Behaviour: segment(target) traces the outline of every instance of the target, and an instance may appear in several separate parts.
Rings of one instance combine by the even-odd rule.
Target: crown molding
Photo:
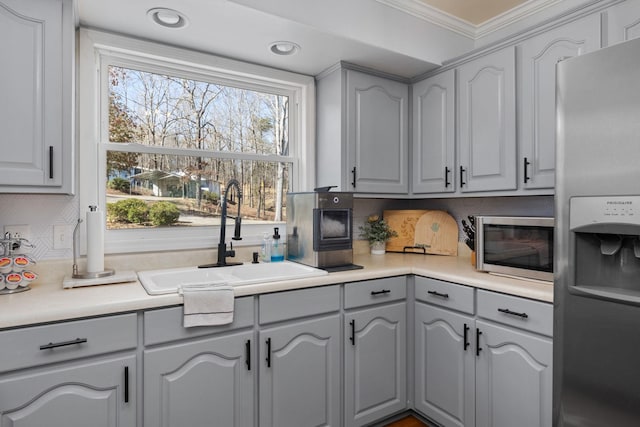
[[[439,10],[419,0],[375,0],[381,3],[399,10],[439,26],[450,30],[474,40],[481,38],[556,4],[563,0],[530,0],[514,8],[484,22],[482,24],[476,25],[447,13]]]

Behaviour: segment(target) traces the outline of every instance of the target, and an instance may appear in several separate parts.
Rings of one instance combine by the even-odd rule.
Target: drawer
[[[340,285],[333,285],[331,286],[321,287],[259,295],[259,318],[260,324],[270,323],[285,320],[338,311],[340,307]]]
[[[137,317],[135,313],[52,324],[40,326],[8,330],[0,332],[0,372],[4,372],[29,367],[96,355],[116,351],[135,348],[137,344]]]
[[[508,295],[500,294],[488,291],[478,290],[478,316],[497,322],[534,332],[551,337],[553,334],[553,305],[551,304]]]
[[[183,327],[183,306],[146,311],[144,314],[144,343],[146,346],[182,339],[207,335],[231,330],[253,326],[254,322],[253,297],[243,297],[234,299],[234,309],[233,322],[227,325],[194,327],[186,328]]]
[[[345,284],[345,307],[346,309],[406,299],[406,276],[393,277],[349,283]]]
[[[470,314],[474,314],[474,288],[467,286],[452,283],[434,279],[417,276],[415,278],[415,298],[417,300],[466,313]]]

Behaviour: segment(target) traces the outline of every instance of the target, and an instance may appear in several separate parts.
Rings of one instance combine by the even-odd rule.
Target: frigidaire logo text
[[[633,201],[606,201],[607,205],[629,205],[633,204]]]

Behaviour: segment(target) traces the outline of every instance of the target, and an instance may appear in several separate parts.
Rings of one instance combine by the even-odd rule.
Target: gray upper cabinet
[[[454,192],[456,187],[455,152],[455,70],[450,70],[414,84],[412,96],[413,129],[412,162],[413,167],[412,180],[412,194]]]
[[[216,336],[144,351],[144,425],[151,427],[165,426],[169,427],[211,425],[213,419],[215,425],[234,427],[249,427],[254,425],[255,355],[255,347],[252,330],[227,336]]]
[[[457,87],[458,103],[458,163],[459,191],[464,192],[474,192],[504,190],[515,190],[517,186],[516,167],[515,65],[515,51],[512,46],[462,64],[458,69]]]
[[[640,3],[636,0],[628,0],[610,7],[605,13],[607,25],[607,45],[611,45],[636,38],[640,37]]]
[[[23,193],[74,193],[73,179],[75,166],[73,162],[74,148],[73,108],[75,40],[73,16],[73,2],[69,0],[0,0],[0,39],[11,42],[2,44],[2,62],[12,66],[3,66],[0,72],[0,128],[2,132],[0,141],[0,192]]]
[[[317,136],[318,186],[337,185],[339,190],[371,194],[408,194],[408,84],[344,68],[338,68],[319,78],[317,82]]]
[[[400,411],[406,407],[406,304],[403,302],[354,311],[345,315],[345,426],[364,426]]]
[[[519,182],[523,189],[553,189],[555,182],[556,91],[555,72],[557,62],[565,58],[577,56],[596,50],[600,47],[600,18],[595,14],[527,40],[519,46],[519,89],[518,96],[520,163]]]

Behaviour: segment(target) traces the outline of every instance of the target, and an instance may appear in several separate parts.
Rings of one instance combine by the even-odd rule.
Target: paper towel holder
[[[74,229],[73,234],[73,264],[72,279],[91,279],[107,277],[111,276],[115,274],[115,270],[111,269],[105,269],[104,271],[96,272],[90,272],[80,273],[78,268],[77,259],[77,231],[82,220],[83,219],[79,218]]]

